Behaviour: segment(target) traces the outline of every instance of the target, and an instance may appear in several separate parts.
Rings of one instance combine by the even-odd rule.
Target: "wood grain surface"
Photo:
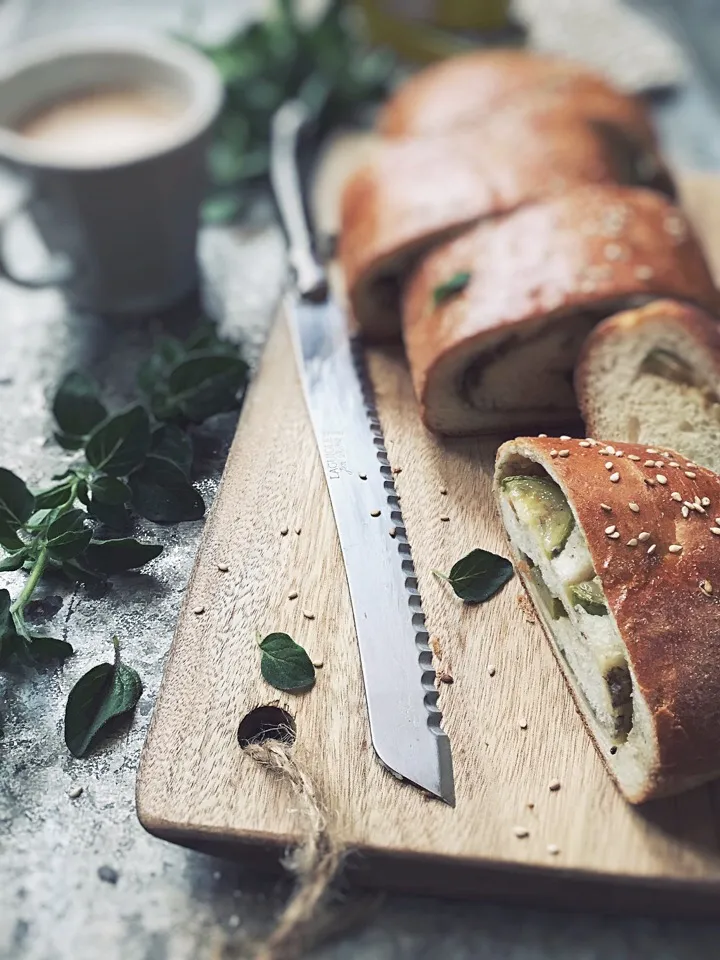
[[[329,809],[333,827],[358,855],[351,860],[361,881],[464,896],[496,895],[599,909],[656,909],[705,914],[720,908],[720,786],[712,785],[672,799],[632,809],[617,793],[590,741],[516,578],[484,606],[464,606],[430,571],[445,568],[476,546],[507,554],[490,489],[496,441],[434,439],[420,424],[404,358],[398,349],[370,350],[368,360],[392,466],[401,467],[396,482],[417,570],[428,627],[439,652],[437,667],[452,674],[455,683],[441,685],[440,704],[453,749],[457,797],[454,809],[393,778],[377,761],[371,748],[352,614],[330,504],[281,311],[248,398],[186,596],[138,776],[138,812],[143,825],[153,833],[181,843],[244,855],[266,849],[275,858],[303,829],[295,803],[287,788],[243,753],[236,736],[241,719],[256,706],[275,703],[293,714],[298,729],[294,755],[315,781]],[[286,630],[324,665],[311,692],[300,696],[278,694],[261,679],[256,635]],[[720,179],[693,176],[684,183],[685,201],[720,275]],[[333,190],[328,190],[325,225],[332,225]],[[518,825],[530,831],[522,840],[514,834]]]

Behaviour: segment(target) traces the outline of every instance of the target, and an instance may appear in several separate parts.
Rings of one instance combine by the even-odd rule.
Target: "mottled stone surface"
[[[212,957],[219,938],[259,935],[288,891],[282,882],[262,880],[243,868],[165,844],[146,835],[136,821],[133,798],[135,770],[202,524],[168,528],[144,524],[140,533],[166,544],[165,553],[142,573],[117,577],[106,594],[49,582],[34,612],[37,621],[70,638],[78,653],[63,668],[38,673],[18,670],[0,677],[0,713],[6,737],[0,743],[0,959],[5,960],[202,960]],[[526,909],[390,897],[361,929],[316,954],[326,960],[453,960],[699,960],[717,957],[720,925],[556,914]],[[48,399],[62,374],[73,366],[93,370],[113,403],[120,405],[130,394],[135,366],[158,328],[181,329],[192,314],[191,306],[162,321],[110,325],[96,318],[69,316],[56,293],[26,293],[0,284],[0,462],[37,484],[68,460],[49,438]],[[284,271],[282,238],[263,207],[243,230],[208,232],[202,243],[207,299],[228,334],[245,342],[250,358],[256,359],[277,299]],[[110,638],[119,635],[125,658],[141,672],[146,687],[132,724],[84,761],[69,756],[62,741],[62,714],[68,690],[85,669],[110,656]],[[51,31],[70,21],[175,24],[209,2],[179,5],[141,0],[123,3],[8,0],[0,8],[0,30],[6,37]],[[714,103],[720,84],[715,62],[699,68],[685,93],[659,107],[660,126],[672,156],[687,165],[714,168],[720,161],[720,120]],[[655,0],[651,5],[710,60],[720,41],[720,16],[713,0]],[[212,500],[233,431],[233,417],[223,417],[195,434],[200,457],[199,483],[206,498]],[[22,575],[0,575],[0,584],[16,590]]]

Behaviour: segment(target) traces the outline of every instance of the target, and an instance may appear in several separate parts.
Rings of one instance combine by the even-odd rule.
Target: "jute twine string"
[[[345,926],[344,922],[322,916],[322,906],[341,865],[346,848],[330,829],[325,806],[312,780],[293,758],[287,745],[273,738],[245,746],[245,754],[274,774],[291,788],[298,801],[304,821],[303,840],[285,859],[283,866],[296,877],[295,889],[270,935],[247,954],[254,960],[297,960],[312,944]]]

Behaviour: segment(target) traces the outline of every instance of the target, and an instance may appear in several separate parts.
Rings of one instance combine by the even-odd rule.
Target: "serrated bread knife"
[[[450,741],[442,729],[435,678],[413,563],[369,382],[365,375],[359,342],[349,337],[345,316],[330,294],[325,271],[316,259],[304,206],[297,158],[300,135],[308,119],[306,109],[300,101],[289,101],[277,112],[273,120],[271,172],[273,186],[289,242],[289,257],[296,283],[286,299],[286,311],[304,391],[330,495],[346,571],[360,653],[373,747],[382,763],[394,774],[454,805],[454,785]]]

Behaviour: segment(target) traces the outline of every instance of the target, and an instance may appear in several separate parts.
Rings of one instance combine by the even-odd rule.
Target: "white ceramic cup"
[[[212,63],[191,48],[160,36],[121,33],[75,32],[30,43],[3,57],[0,67],[0,164],[11,168],[25,183],[23,210],[29,213],[54,261],[43,276],[28,276],[12,249],[13,214],[0,225],[0,275],[29,288],[59,285],[71,305],[82,310],[112,314],[142,313],[167,306],[185,296],[197,283],[196,247],[200,205],[206,188],[205,155],[210,130],[222,104],[222,82]],[[167,91],[180,101],[180,110],[160,136],[117,161],[82,159],[70,161],[54,154],[51,145],[13,131],[12,126],[44,106],[97,89],[146,86]]]

